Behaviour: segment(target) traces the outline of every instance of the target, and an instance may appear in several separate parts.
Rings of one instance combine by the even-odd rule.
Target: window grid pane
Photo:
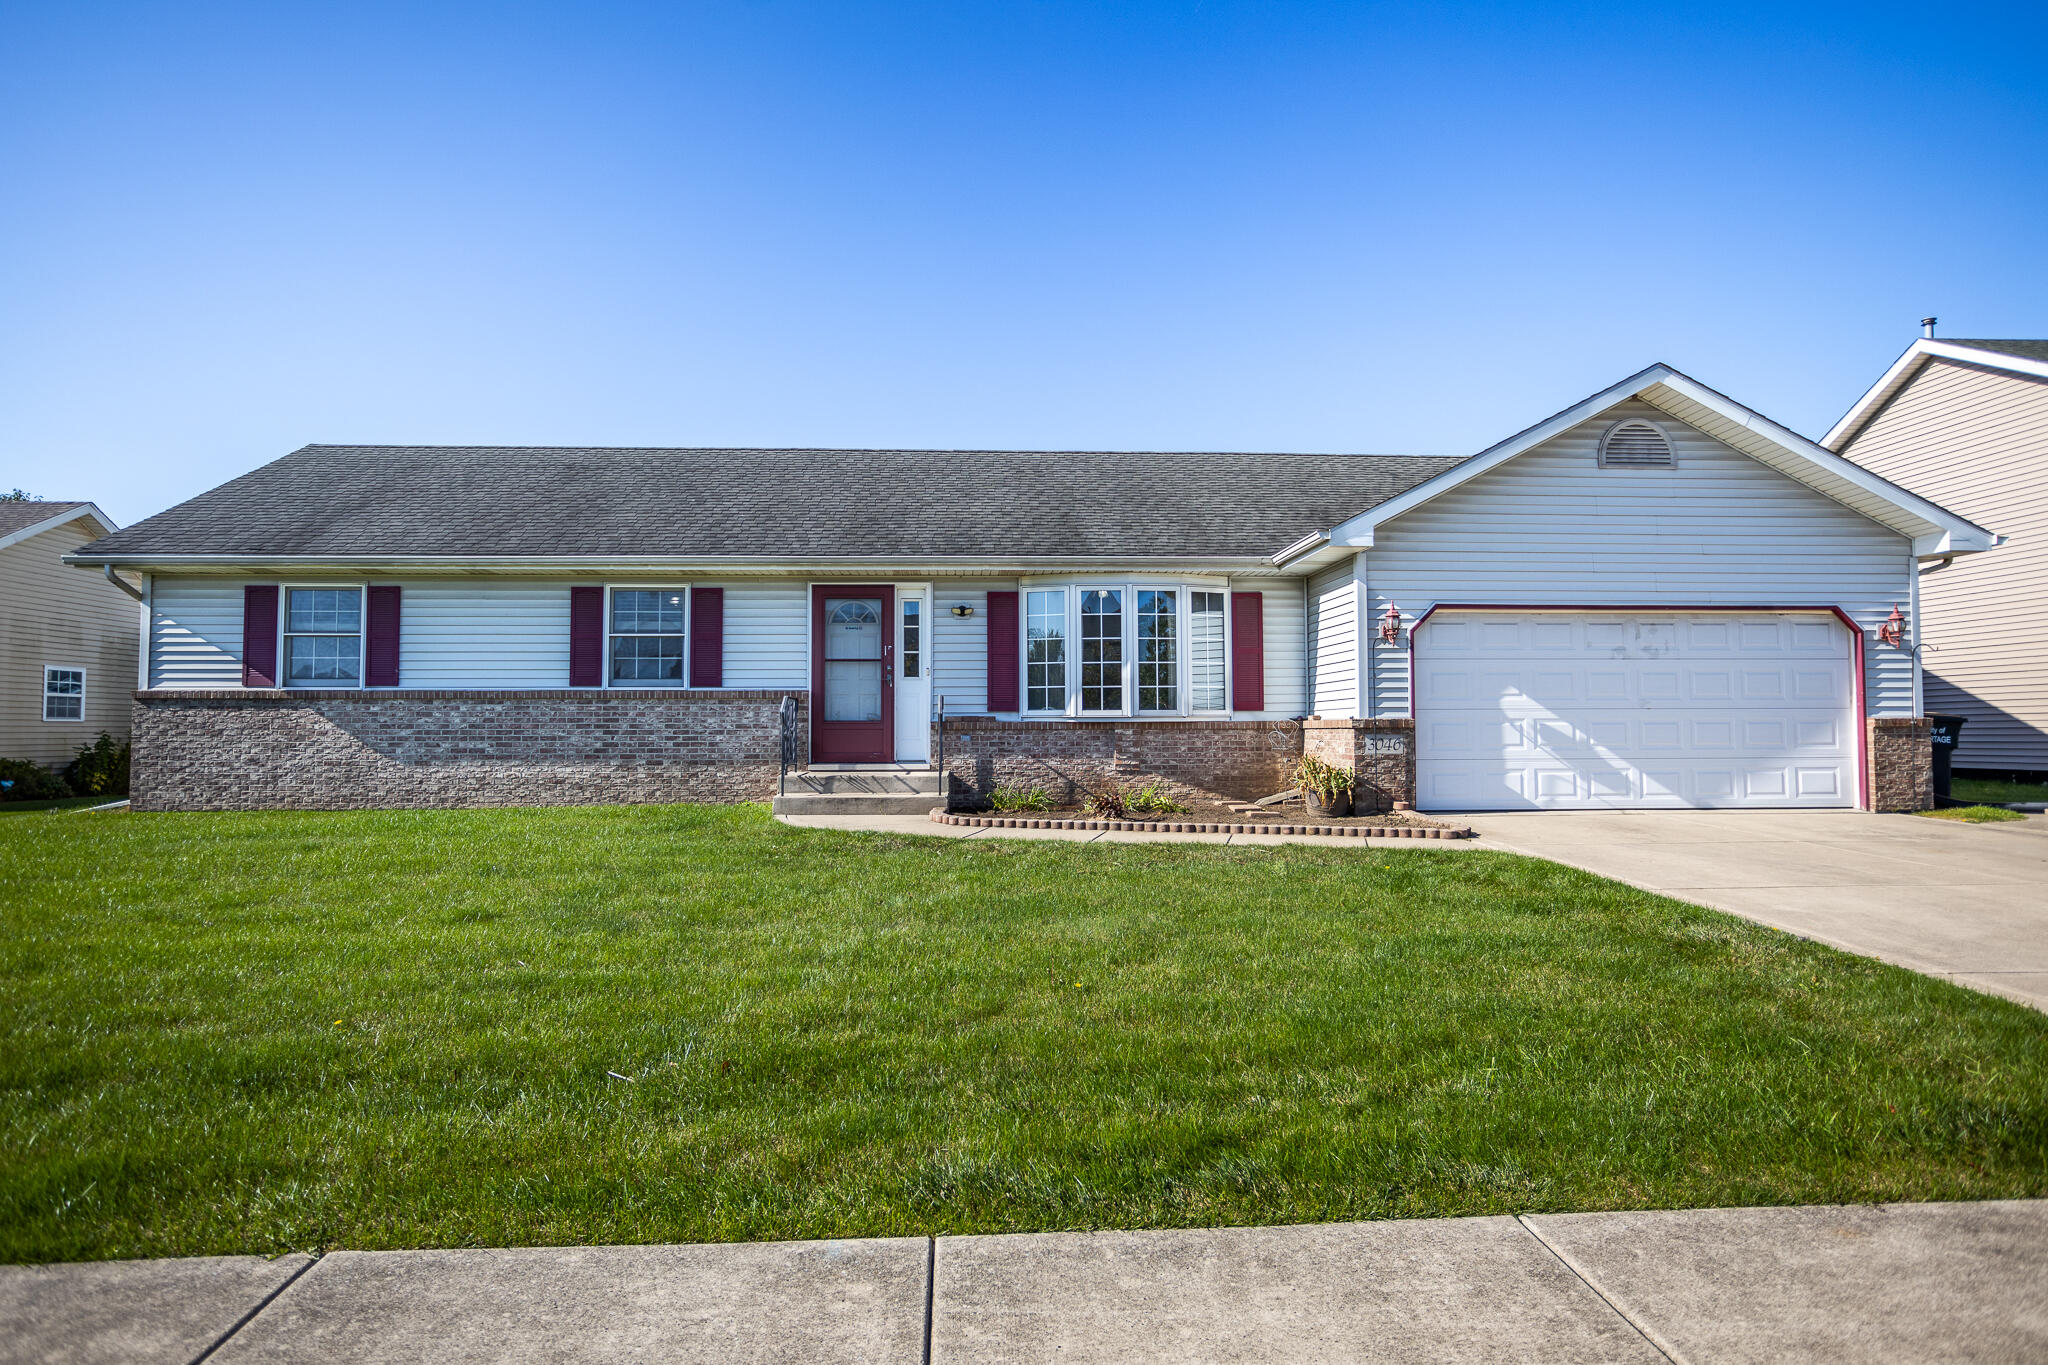
[[[1123,706],[1123,597],[1119,590],[1096,589],[1084,592],[1081,605],[1081,710],[1086,711],[1120,711]]]
[[[905,678],[919,677],[920,647],[921,604],[917,598],[905,598],[902,603],[903,617],[903,650],[902,671]]]
[[[48,720],[82,720],[84,676],[82,671],[70,669],[45,669],[45,679],[43,719]]]
[[[611,681],[651,686],[682,686],[686,680],[685,630],[686,590],[679,588],[647,589],[613,589],[611,596]]]
[[[1138,709],[1142,711],[1172,711],[1178,709],[1178,671],[1177,594],[1169,590],[1139,590],[1137,598],[1137,637]]]
[[[1026,655],[1027,710],[1064,711],[1066,706],[1066,655],[1065,651],[1066,595],[1063,590],[1031,592],[1027,594],[1027,622]]]
[[[1225,593],[1200,591],[1190,593],[1189,645],[1191,710],[1226,710],[1226,666],[1224,612]]]
[[[288,685],[360,686],[361,676],[361,591],[356,588],[288,588],[286,595],[284,654],[284,682]]]

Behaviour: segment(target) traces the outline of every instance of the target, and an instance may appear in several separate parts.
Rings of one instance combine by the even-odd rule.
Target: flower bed
[[[1152,819],[1110,820],[1083,815],[1041,814],[957,813],[934,807],[929,816],[934,822],[949,825],[1023,829],[1095,831],[1130,831],[1189,834],[1248,834],[1445,839],[1471,837],[1470,827],[1417,823],[1377,823],[1370,819],[1324,822],[1261,820],[1219,820],[1169,816]]]

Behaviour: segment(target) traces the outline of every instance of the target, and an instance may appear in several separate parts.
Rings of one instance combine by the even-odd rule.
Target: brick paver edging
[[[1190,834],[1248,834],[1447,839],[1471,837],[1472,831],[1464,827],[1407,826],[1349,826],[1257,823],[1078,820],[952,813],[935,807],[929,814],[934,822],[950,825],[1002,828],[1060,830],[1121,831]]]

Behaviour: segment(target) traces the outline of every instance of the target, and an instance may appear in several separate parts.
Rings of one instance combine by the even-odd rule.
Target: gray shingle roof
[[[1460,462],[1454,457],[1197,453],[309,446],[91,545],[90,555],[469,556],[654,555],[675,556],[1264,556],[1392,497]]]
[[[1945,344],[1988,351],[2038,361],[2048,361],[2048,340],[2008,339],[1976,339],[1940,338]]]
[[[84,508],[92,504],[82,501],[0,501],[0,535],[5,535],[55,516],[67,510]]]

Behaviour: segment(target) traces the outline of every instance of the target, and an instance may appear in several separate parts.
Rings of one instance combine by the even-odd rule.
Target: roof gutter
[[[1313,532],[1276,553],[1269,561],[1274,567],[1282,567],[1329,544],[1331,537],[1328,531]]]
[[[102,566],[106,580],[138,602],[148,602],[144,593],[117,575],[114,565],[107,563]]]
[[[165,571],[298,570],[321,566],[376,572],[587,573],[615,570],[648,571],[699,571],[756,574],[857,571],[973,573],[983,571],[1042,572],[1128,566],[1156,570],[1191,568],[1222,572],[1270,569],[1274,561],[1268,556],[1123,555],[989,556],[909,555],[817,556],[747,555],[703,556],[631,555],[536,556],[269,554],[198,554],[94,553],[89,549],[61,557],[64,563],[79,566]]]

